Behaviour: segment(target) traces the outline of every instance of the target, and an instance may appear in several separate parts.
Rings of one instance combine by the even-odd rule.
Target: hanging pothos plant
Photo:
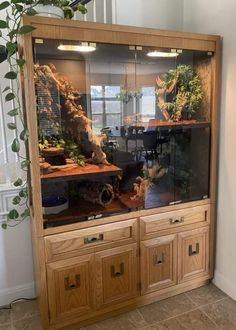
[[[30,0],[9,0],[0,3],[0,11],[5,11],[5,19],[0,21],[0,63],[6,61],[8,64],[8,72],[5,73],[4,78],[7,83],[2,92],[6,103],[13,105],[11,109],[7,114],[9,118],[7,125],[8,129],[14,131],[14,138],[11,144],[11,148],[12,152],[16,153],[20,160],[21,170],[27,172],[30,162],[25,151],[28,138],[28,131],[26,123],[24,119],[24,113],[21,102],[20,81],[20,74],[23,72],[26,61],[19,54],[17,44],[19,37],[33,31],[36,27],[21,24],[21,19],[23,15],[28,15],[33,16],[37,14],[35,6],[39,4],[50,4],[64,9],[65,17],[69,18],[73,17],[73,11],[78,10],[84,14],[87,12],[86,8],[82,5],[72,9],[69,6],[69,1],[65,0],[40,0],[36,1]],[[16,226],[24,220],[29,217],[30,213],[28,201],[28,182],[19,177],[15,181],[13,185],[19,189],[19,193],[13,198],[12,203],[15,207],[9,211],[6,221],[0,225],[4,229]],[[22,212],[19,212],[19,207],[24,208]]]

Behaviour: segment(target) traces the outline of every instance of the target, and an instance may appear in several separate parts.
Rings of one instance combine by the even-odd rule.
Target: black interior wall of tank
[[[188,201],[205,198],[209,195],[209,160],[210,138],[210,127],[196,128],[175,129],[175,180],[174,184],[175,188],[175,194],[180,196],[182,201]]]

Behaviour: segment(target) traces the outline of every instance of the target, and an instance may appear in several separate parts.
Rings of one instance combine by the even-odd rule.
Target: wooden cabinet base
[[[209,283],[209,276],[205,276],[199,279],[187,283],[183,283],[178,285],[167,288],[142,296],[137,297],[133,299],[114,305],[107,307],[102,310],[92,312],[88,314],[77,317],[65,319],[64,321],[60,321],[60,323],[51,324],[48,329],[46,326],[44,330],[78,330],[79,327],[85,326],[108,318],[117,315],[130,311],[136,308],[150,304],[154,302],[174,296],[205,285]]]

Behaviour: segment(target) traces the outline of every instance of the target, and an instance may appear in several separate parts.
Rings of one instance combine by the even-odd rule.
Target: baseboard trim
[[[236,301],[236,285],[234,281],[234,283],[223,276],[220,272],[216,271],[215,270],[214,280],[213,278],[213,283],[220,289],[227,294],[233,299]]]
[[[16,299],[23,298],[34,298],[35,296],[35,286],[34,282],[33,282],[22,285],[16,286],[10,288],[4,289],[0,289],[0,306],[3,306],[8,304],[14,300]]]

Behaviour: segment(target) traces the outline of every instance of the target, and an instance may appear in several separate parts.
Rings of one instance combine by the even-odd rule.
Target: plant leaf
[[[25,160],[21,162],[21,169],[24,169],[28,167],[30,163],[30,161],[29,160]]]
[[[11,0],[11,3],[15,4],[19,3],[23,3],[21,2],[25,3],[25,1],[23,0]]]
[[[5,96],[5,100],[6,102],[9,101],[13,100],[15,97],[14,93],[11,92],[9,93]]]
[[[26,198],[28,195],[27,190],[22,190],[19,192],[19,196],[22,198]]]
[[[18,205],[20,203],[21,199],[19,196],[15,196],[12,201],[13,206],[14,205]]]
[[[16,128],[16,124],[14,123],[8,123],[7,125],[8,129],[13,130],[17,129]]]
[[[8,1],[3,1],[0,5],[0,10],[2,10],[8,7],[10,4]]]
[[[7,56],[7,50],[5,46],[4,45],[0,45],[0,63],[4,62],[6,60]]]
[[[9,79],[13,80],[17,78],[17,72],[12,71],[8,71],[10,72],[6,73],[4,77],[7,79]]]
[[[15,9],[16,7],[17,12],[22,12],[24,8],[23,6],[19,4],[15,4]],[[22,0],[21,2],[23,2]]]
[[[16,61],[18,65],[20,68],[21,70],[26,62],[24,59],[20,58],[21,59],[17,59]]]
[[[19,138],[15,138],[12,143],[11,147],[12,151],[18,153],[20,150],[20,143],[18,139]]]
[[[11,89],[11,88],[12,87],[8,86],[4,88],[2,92],[3,93]]]
[[[77,10],[83,14],[86,14],[88,10],[87,9],[83,4],[79,4],[77,8]]]
[[[36,29],[36,28],[30,25],[23,25],[19,30],[19,32],[17,33],[22,34],[26,34],[31,32]]]
[[[18,31],[17,29],[15,29],[11,30],[8,34],[8,35],[10,38],[11,40],[14,36],[15,35],[16,35]]]
[[[1,224],[2,229],[6,230],[7,228],[7,222],[6,224],[5,222]]]
[[[8,25],[6,21],[2,20],[0,20],[0,29],[3,29],[8,27]]]
[[[22,218],[24,219],[30,216],[30,210],[29,209],[25,209],[23,213],[21,215]]]
[[[8,42],[7,42],[6,46],[8,53],[9,57],[10,56],[16,52],[17,48],[17,47],[16,43],[10,41]]]
[[[14,209],[10,211],[7,216],[9,218],[7,219],[13,220],[19,218],[19,214],[17,210],[15,209]]]
[[[16,187],[18,187],[22,185],[23,184],[23,180],[20,178],[19,178],[12,184]]]
[[[12,117],[17,116],[19,113],[17,108],[10,110],[7,114]]]
[[[24,129],[20,134],[20,139],[23,141],[27,141],[28,139],[29,134],[27,129]]]
[[[26,15],[33,16],[37,14],[37,11],[35,9],[31,8],[30,8],[26,11]]]

